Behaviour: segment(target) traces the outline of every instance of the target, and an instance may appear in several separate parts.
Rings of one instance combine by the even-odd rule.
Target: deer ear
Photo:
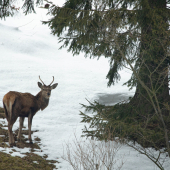
[[[38,84],[39,88],[42,88],[42,85],[39,81]]]
[[[56,83],[51,86],[51,90],[56,88],[58,84],[59,83]]]

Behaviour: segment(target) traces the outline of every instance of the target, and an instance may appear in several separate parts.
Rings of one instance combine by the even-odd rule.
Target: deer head
[[[53,80],[52,81],[49,85],[45,85],[43,81],[41,79],[39,75],[39,78],[42,83],[38,82],[38,85],[41,90],[42,94],[42,95],[45,99],[49,99],[51,94],[51,90],[56,88],[58,84],[59,83],[56,83],[52,85],[51,85],[54,81],[54,77],[53,75]]]

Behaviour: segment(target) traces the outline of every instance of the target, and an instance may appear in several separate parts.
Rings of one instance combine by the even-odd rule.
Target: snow
[[[0,78],[1,82],[0,91],[1,100],[8,91],[30,92],[35,95],[40,91],[37,84],[39,74],[46,85],[52,81],[52,76],[56,77],[54,82],[59,84],[57,88],[52,91],[49,105],[43,112],[39,111],[33,119],[32,130],[39,130],[32,135],[33,139],[38,136],[41,140],[41,151],[39,150],[35,153],[42,155],[47,154],[49,159],[57,159],[60,163],[55,166],[62,170],[71,169],[71,166],[65,161],[61,157],[63,153],[64,144],[68,142],[72,142],[74,138],[74,134],[80,138],[84,124],[79,122],[82,120],[79,114],[79,110],[82,110],[80,103],[87,104],[86,98],[91,101],[99,99],[104,102],[112,96],[118,96],[127,99],[127,96],[133,95],[134,89],[132,91],[128,91],[128,87],[121,85],[128,80],[131,74],[129,70],[124,70],[120,71],[121,79],[114,87],[108,88],[106,77],[109,67],[109,62],[104,57],[98,60],[94,59],[85,58],[83,53],[78,56],[74,56],[65,49],[59,50],[60,45],[58,42],[58,38],[50,34],[50,30],[47,25],[42,25],[41,20],[46,20],[51,16],[46,16],[47,9],[37,8],[36,13],[25,16],[20,10],[14,17],[10,17],[0,21],[0,29],[1,33],[0,38],[0,49],[1,53],[0,70]],[[151,161],[128,146],[122,146],[117,154],[124,155],[124,161],[123,170],[154,170],[158,169]],[[17,152],[12,153],[13,156],[23,156],[23,153],[30,152],[29,148],[20,149],[14,146],[14,148]],[[11,153],[11,148],[0,148],[0,151]],[[166,162],[164,167],[166,170],[170,169],[169,163]],[[13,130],[18,128],[19,125],[18,120],[14,125]],[[112,104],[119,101],[118,97],[117,101],[105,103],[106,104]],[[27,128],[27,118],[24,123]],[[2,99],[0,105],[2,108]]]

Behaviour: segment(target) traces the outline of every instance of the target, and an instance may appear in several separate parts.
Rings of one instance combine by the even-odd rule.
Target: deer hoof
[[[16,146],[16,144],[15,143],[11,143],[10,146],[11,147]]]

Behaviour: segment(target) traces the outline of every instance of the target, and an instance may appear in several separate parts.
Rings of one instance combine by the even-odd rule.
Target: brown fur
[[[50,5],[51,4],[46,4],[45,3],[44,8],[47,8],[48,9]]]
[[[28,117],[29,137],[30,143],[32,143],[31,134],[31,129],[32,119],[36,112],[40,110],[40,109],[43,110],[48,106],[49,100],[51,94],[51,90],[55,88],[58,84],[57,83],[50,86],[51,84],[49,86],[43,85],[39,82],[38,81],[38,85],[41,89],[41,91],[35,96],[29,93],[22,93],[14,91],[11,91],[6,94],[3,99],[3,102],[5,113],[8,123],[9,142],[10,146],[16,145],[13,137],[12,128],[13,124],[14,124],[18,117],[20,117],[20,126],[18,136],[18,140],[20,140],[22,127],[23,127],[24,118],[27,117]]]

